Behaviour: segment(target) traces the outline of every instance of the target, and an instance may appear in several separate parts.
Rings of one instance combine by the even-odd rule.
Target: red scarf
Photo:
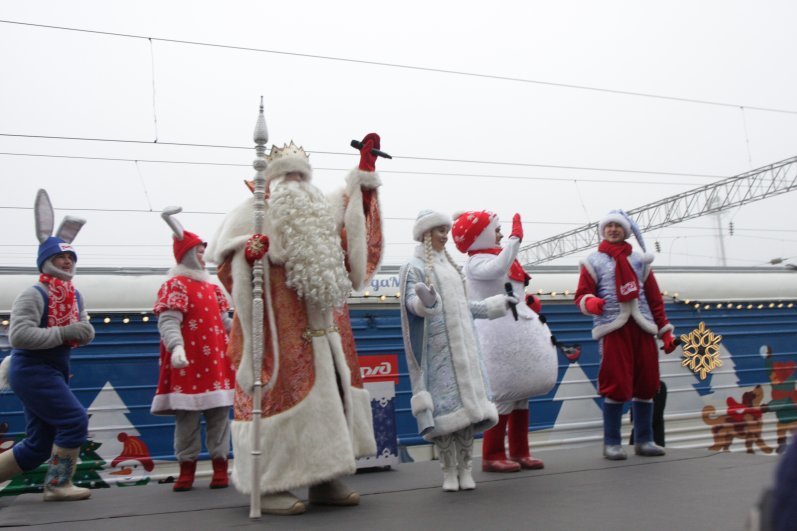
[[[628,261],[628,257],[632,252],[632,247],[628,242],[612,243],[604,240],[599,244],[598,251],[606,254],[614,258],[616,265],[615,279],[616,281],[616,293],[619,302],[627,302],[639,297],[640,288],[638,279],[634,270]]]
[[[526,273],[519,261],[515,259],[510,267],[508,275],[510,279],[521,282],[526,286],[528,285],[531,278],[531,276]],[[472,256],[478,254],[488,254],[497,255],[503,250],[497,247],[496,248],[468,251],[467,255]]]
[[[46,274],[43,274],[38,278],[41,283],[48,285],[48,294],[47,327],[61,326],[65,326],[79,321],[79,311],[76,302],[76,293],[73,285],[71,281],[64,281]],[[76,342],[69,341],[70,346],[74,347],[78,346]]]

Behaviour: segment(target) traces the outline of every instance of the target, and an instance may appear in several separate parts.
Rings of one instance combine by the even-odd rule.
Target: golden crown
[[[309,156],[301,146],[298,146],[291,140],[290,144],[286,144],[281,148],[280,148],[273,144],[271,150],[266,160],[271,163],[280,159],[288,157],[300,157],[309,160]]]

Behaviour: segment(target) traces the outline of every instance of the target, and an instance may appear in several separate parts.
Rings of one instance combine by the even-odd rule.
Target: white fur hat
[[[430,210],[423,210],[418,213],[416,221],[413,227],[413,236],[414,240],[419,242],[423,241],[423,235],[427,232],[436,227],[445,226],[450,229],[452,225],[452,221],[449,216]]]
[[[608,223],[613,222],[620,224],[623,228],[625,233],[625,239],[628,239],[632,233],[629,219],[623,211],[619,210],[612,210],[603,217],[600,221],[598,227],[599,236],[603,239],[604,228]]]
[[[308,182],[312,177],[312,169],[309,162],[309,157],[302,147],[298,146],[291,140],[290,144],[286,144],[281,148],[273,145],[270,153],[267,158],[268,164],[265,174],[266,181],[269,182],[274,179],[293,172],[301,173]]]
[[[598,227],[600,237],[603,238],[603,232],[606,225],[611,222],[615,222],[621,225],[624,230],[626,241],[633,233],[643,252],[642,257],[642,261],[646,263],[651,263],[655,258],[653,254],[647,252],[645,243],[641,231],[635,221],[622,210],[612,210],[600,220]]]

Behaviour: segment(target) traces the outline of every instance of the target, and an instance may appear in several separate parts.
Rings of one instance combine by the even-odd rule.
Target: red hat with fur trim
[[[193,233],[188,231],[183,231],[183,238],[181,239],[173,238],[173,252],[177,263],[179,264],[187,252],[194,247],[198,245],[207,245],[200,237]]]
[[[496,214],[488,211],[467,211],[455,216],[455,221],[452,228],[452,235],[455,245],[460,252],[465,253],[469,251],[478,238],[496,217]],[[494,244],[495,240],[493,236],[492,243]]]

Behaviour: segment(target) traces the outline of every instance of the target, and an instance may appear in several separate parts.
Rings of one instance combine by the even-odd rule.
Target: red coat
[[[171,367],[171,355],[161,341],[160,350],[160,370],[158,386],[152,406],[152,414],[170,415],[176,410],[202,411],[216,407],[229,406],[233,403],[235,376],[227,352],[227,337],[221,314],[229,310],[229,303],[219,287],[212,283],[193,279],[183,276],[175,276],[163,284],[159,290],[158,299],[153,311],[157,316],[166,311],[175,311],[183,314],[181,329],[186,355],[189,361],[189,367],[178,369]]]

